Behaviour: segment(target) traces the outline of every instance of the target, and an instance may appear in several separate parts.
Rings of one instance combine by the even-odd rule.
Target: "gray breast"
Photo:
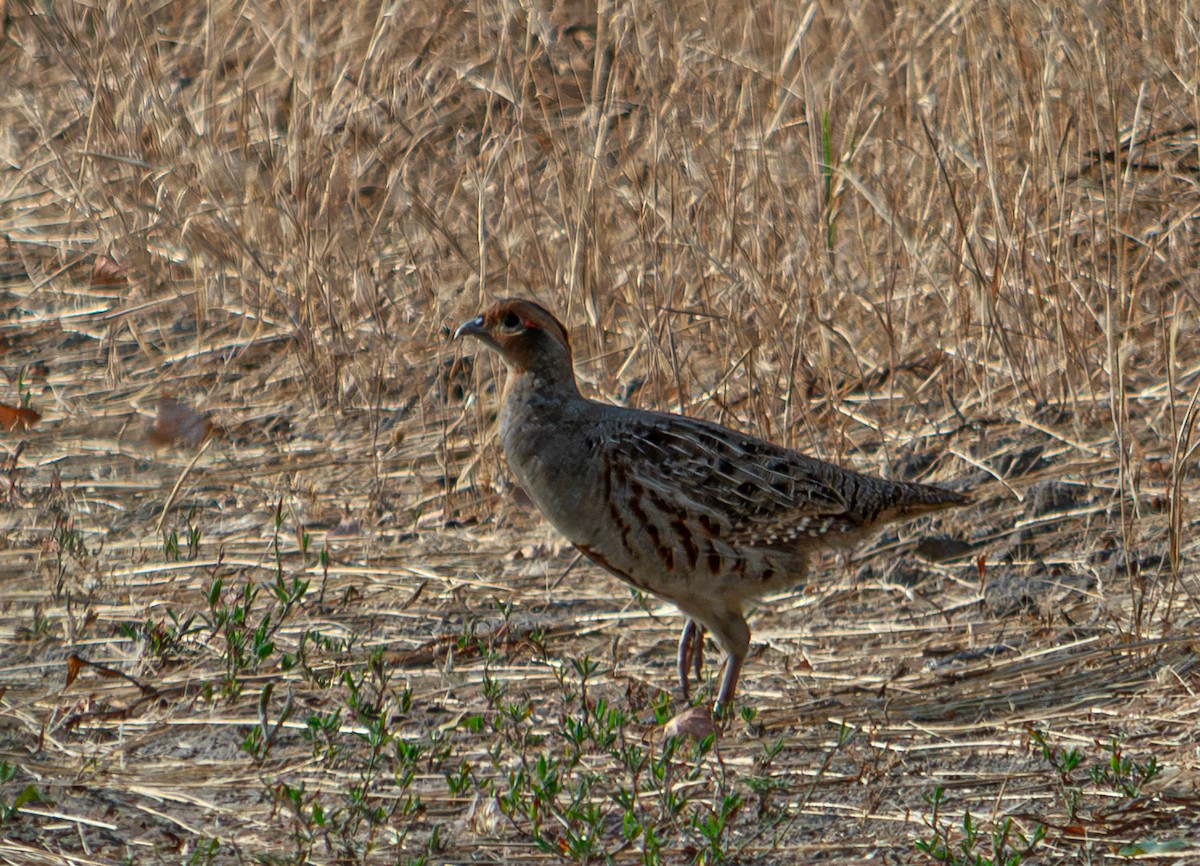
[[[593,456],[589,452],[587,438],[582,430],[574,431],[579,435],[564,435],[561,423],[531,423],[527,417],[518,429],[501,418],[501,439],[510,469],[518,482],[550,523],[576,545],[587,545],[593,541],[596,528],[595,513],[596,482]]]

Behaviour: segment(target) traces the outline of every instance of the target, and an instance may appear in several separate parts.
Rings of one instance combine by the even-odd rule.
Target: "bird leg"
[[[714,710],[715,717],[721,717],[732,709],[734,695],[741,668],[749,650],[750,631],[741,612],[736,610],[729,610],[726,614],[714,627],[714,633],[727,651],[727,656],[725,670]]]
[[[690,700],[689,689],[689,670],[694,669],[697,679],[701,676],[705,629],[689,617],[685,625],[679,642],[678,657],[678,670],[683,695],[685,700]]]
[[[720,717],[732,708],[732,704],[737,682],[744,659],[730,652],[727,658],[725,670],[714,711],[714,717]]]

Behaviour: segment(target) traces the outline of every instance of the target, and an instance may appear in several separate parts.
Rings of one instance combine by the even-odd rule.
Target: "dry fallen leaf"
[[[41,419],[41,414],[30,408],[21,408],[0,404],[0,429],[10,432],[28,430]]]
[[[122,286],[128,283],[128,269],[111,256],[104,254],[97,256],[94,261],[90,277],[91,286]]]
[[[183,444],[193,448],[198,447],[213,430],[213,424],[209,413],[195,411],[185,404],[171,397],[165,397],[160,399],[157,405],[157,416],[149,432],[150,441],[157,446],[168,446],[176,444]]]
[[[65,687],[69,687],[76,678],[83,665],[83,660],[73,653],[68,656],[66,665],[67,669],[67,673]]]
[[[698,740],[702,740],[717,731],[713,718],[711,709],[707,706],[702,705],[691,707],[675,716],[666,723],[663,728],[664,737],[686,737]]]

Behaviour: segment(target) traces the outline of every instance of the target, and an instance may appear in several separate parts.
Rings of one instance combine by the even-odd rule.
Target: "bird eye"
[[[520,319],[518,315],[512,312],[508,312],[504,317],[501,324],[506,330],[516,330],[520,325]]]

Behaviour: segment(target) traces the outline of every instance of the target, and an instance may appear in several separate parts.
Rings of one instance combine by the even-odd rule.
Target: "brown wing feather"
[[[613,445],[635,452],[638,458],[627,463],[641,486],[659,492],[685,510],[719,522],[726,542],[760,547],[794,547],[814,538],[830,541],[874,523],[963,501],[956,493],[925,485],[896,483],[850,471],[708,422],[682,416],[626,411],[610,433]]]

